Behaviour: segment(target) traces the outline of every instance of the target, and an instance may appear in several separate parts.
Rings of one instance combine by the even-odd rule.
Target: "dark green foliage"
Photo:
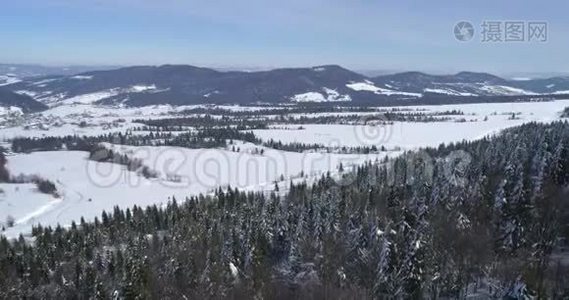
[[[563,111],[561,115],[562,118],[569,118],[569,107],[566,107]]]
[[[34,180],[34,182],[37,186],[39,191],[46,194],[55,194],[57,191],[57,189],[54,183],[48,180],[37,178],[39,179]]]
[[[0,148],[0,182],[7,182],[10,180],[10,176],[9,172],[6,167],[7,160],[6,159],[5,153],[5,149],[1,147]]]
[[[48,109],[48,106],[42,103],[27,95],[20,94],[10,90],[6,87],[0,86],[0,105],[4,107],[16,106],[22,109],[22,111],[26,113],[43,111]]]
[[[99,162],[108,162],[122,165],[126,166],[127,170],[131,171],[140,172],[140,174],[146,178],[155,178],[159,175],[149,167],[144,165],[141,159],[132,158],[125,154],[120,154],[116,152],[101,145],[97,145],[92,147],[89,154],[89,159]]]

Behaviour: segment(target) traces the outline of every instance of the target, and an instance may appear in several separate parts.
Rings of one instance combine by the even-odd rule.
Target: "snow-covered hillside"
[[[412,93],[383,88],[375,86],[373,82],[367,80],[364,82],[358,82],[346,84],[347,87],[353,90],[358,91],[362,91],[371,92],[375,94],[382,95],[388,95],[386,96],[396,95],[416,97],[420,97],[423,95],[419,93]]]
[[[296,102],[313,102],[317,103],[326,102],[340,102],[351,101],[351,97],[348,95],[342,95],[335,90],[327,88],[323,88],[323,92],[309,92],[301,94],[294,95],[291,99],[291,101]]]
[[[304,68],[278,69],[254,72],[222,71],[185,65],[165,65],[161,66],[140,66],[104,71],[96,71],[64,76],[51,76],[36,78],[22,78],[0,75],[0,83],[14,92],[31,96],[36,100],[51,106],[74,103],[96,103],[110,105],[144,106],[148,105],[245,104],[251,105],[257,103],[283,104],[313,102],[348,102],[360,104],[391,105],[397,100],[404,100],[413,104],[429,103],[427,98],[435,98],[446,103],[462,103],[466,97],[471,102],[484,102],[505,101],[500,97],[523,97],[564,94],[569,88],[569,78],[561,77],[541,79],[509,80],[485,73],[462,72],[450,75],[431,75],[418,72],[408,72],[372,77],[368,77],[335,65]]]
[[[16,75],[12,74],[8,74],[4,75],[0,75],[0,86],[4,86],[16,83],[22,81]]]

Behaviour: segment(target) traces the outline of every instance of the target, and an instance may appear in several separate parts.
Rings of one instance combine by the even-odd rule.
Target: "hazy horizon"
[[[455,73],[463,70],[494,73],[565,72],[569,70],[569,63],[562,55],[569,52],[569,37],[564,33],[569,26],[569,22],[564,13],[569,6],[567,2],[558,0],[536,3],[520,3],[516,1],[493,1],[459,2],[446,0],[435,3],[416,1],[380,4],[362,0],[349,3],[337,0],[291,1],[269,3],[259,0],[232,1],[218,0],[205,2],[197,1],[100,0],[88,3],[68,0],[24,0],[4,3],[0,16],[0,38],[6,42],[0,55],[0,61],[19,64],[26,63],[46,65],[137,65],[186,64],[220,68],[271,68],[338,64],[352,70],[418,70],[426,72]],[[542,42],[506,42],[486,43],[481,41],[481,23],[492,20],[503,22],[510,21],[531,22],[538,21],[548,23],[547,39]],[[458,41],[453,32],[455,25],[462,20],[471,22],[475,28],[474,38],[467,42]]]
[[[85,68],[89,70],[77,72],[78,73],[101,70],[108,70],[128,67],[141,66],[179,65],[189,65],[197,67],[209,68],[221,71],[239,71],[248,72],[263,71],[286,68],[306,68],[322,66],[323,65],[289,66],[272,66],[268,67],[258,66],[213,66],[189,64],[171,64],[167,63],[161,64],[143,64],[121,65],[65,65],[33,63],[22,63],[0,62],[0,66],[21,66],[34,67],[57,68]],[[558,71],[528,72],[521,71],[519,72],[499,72],[495,73],[482,70],[468,70],[454,71],[434,70],[412,69],[407,70],[403,69],[352,69],[339,65],[340,66],[354,72],[370,77],[408,72],[419,72],[434,75],[453,75],[462,72],[469,72],[486,73],[510,79],[542,78],[564,76],[569,76],[569,72]],[[336,64],[325,64],[328,65],[338,65]]]

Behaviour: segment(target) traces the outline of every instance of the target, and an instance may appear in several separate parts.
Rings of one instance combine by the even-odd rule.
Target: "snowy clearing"
[[[448,89],[435,89],[428,88],[424,89],[424,92],[433,93],[450,95],[459,96],[477,96],[479,95],[471,93],[465,92],[459,92],[454,90]]]
[[[117,164],[95,162],[88,159],[88,152],[68,151],[36,152],[29,154],[19,154],[8,157],[8,169],[14,174],[36,174],[53,181],[62,195],[61,199],[51,199],[47,196],[36,192],[30,187],[22,197],[11,197],[15,193],[6,194],[5,201],[0,201],[0,210],[12,215],[19,221],[5,232],[6,236],[15,237],[20,233],[29,232],[34,224],[55,226],[58,224],[67,225],[84,217],[87,221],[101,215],[103,210],[112,210],[114,206],[127,207],[166,204],[174,195],[179,201],[189,196],[212,192],[215,188],[230,186],[246,190],[274,190],[274,182],[282,179],[285,186],[292,180],[302,180],[318,177],[325,171],[336,171],[340,163],[346,167],[380,159],[387,155],[398,155],[394,152],[371,155],[306,153],[296,153],[265,149],[263,155],[257,154],[256,149],[264,148],[252,144],[238,143],[239,153],[221,149],[190,149],[171,147],[140,147],[107,145],[117,151],[143,160],[144,164],[159,172],[159,178],[148,179]],[[306,177],[299,177],[302,171]],[[21,201],[23,197],[30,200]]]
[[[494,85],[490,86],[482,86],[480,89],[489,93],[497,95],[536,95],[538,94],[532,92],[526,91],[522,89],[505,86],[497,85]]]
[[[370,92],[381,95],[388,95],[386,96],[395,95],[399,95],[417,97],[422,97],[422,94],[418,93],[414,93],[404,92],[394,90],[386,89],[375,86],[373,82],[367,80],[364,82],[346,84],[347,87],[353,90],[358,91],[365,91]]]
[[[28,223],[36,217],[46,212],[63,200],[50,195],[39,193],[35,184],[16,184],[0,183],[0,226],[8,227],[7,222],[8,218],[12,218],[15,226],[19,226],[22,224]]]
[[[71,77],[72,79],[81,80],[89,80],[93,78],[93,76],[83,75],[78,75]]]
[[[350,95],[341,95],[336,91],[328,88],[324,88],[323,92],[327,95],[317,92],[309,92],[301,94],[296,95],[291,98],[291,101],[296,102],[313,102],[317,103],[326,102],[338,102],[351,101]]]
[[[359,125],[303,125],[304,130],[292,129],[280,129],[254,130],[255,134],[264,140],[272,139],[288,143],[296,142],[305,143],[319,143],[329,146],[361,146],[382,145],[390,149],[397,147],[404,149],[412,149],[428,146],[437,146],[442,143],[479,139],[487,135],[498,132],[503,129],[534,121],[541,122],[549,122],[559,119],[559,114],[565,107],[569,106],[569,99],[560,101],[546,102],[510,103],[452,105],[430,106],[402,107],[403,108],[426,112],[439,112],[457,110],[463,111],[465,115],[453,117],[458,121],[421,123],[413,122],[396,122],[386,125],[369,126]],[[512,113],[516,113],[516,118],[512,119]],[[466,122],[457,122],[462,118]],[[287,126],[291,128],[296,128],[299,126]],[[364,119],[369,113],[362,115]]]
[[[22,80],[12,75],[0,75],[0,86],[4,86],[9,85],[20,82]]]
[[[116,90],[108,90],[110,91],[105,91],[87,94],[82,95],[65,99],[65,100],[59,102],[56,104],[90,104],[106,98],[118,95],[120,93]]]

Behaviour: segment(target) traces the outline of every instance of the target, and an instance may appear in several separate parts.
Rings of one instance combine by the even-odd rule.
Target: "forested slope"
[[[560,260],[568,253],[561,251],[569,234],[569,123],[558,122],[550,125],[530,124],[507,130],[498,136],[474,142],[465,142],[406,154],[394,161],[370,163],[344,174],[341,180],[326,176],[313,185],[292,185],[285,196],[245,193],[233,190],[219,191],[215,197],[199,197],[171,203],[166,207],[136,208],[103,213],[94,223],[81,222],[69,228],[35,228],[33,242],[0,240],[0,298],[91,298],[102,299],[117,296],[133,299],[155,298],[168,299],[334,299],[463,297],[467,294],[501,297],[505,296],[538,295],[545,298],[569,296],[569,267]]]

